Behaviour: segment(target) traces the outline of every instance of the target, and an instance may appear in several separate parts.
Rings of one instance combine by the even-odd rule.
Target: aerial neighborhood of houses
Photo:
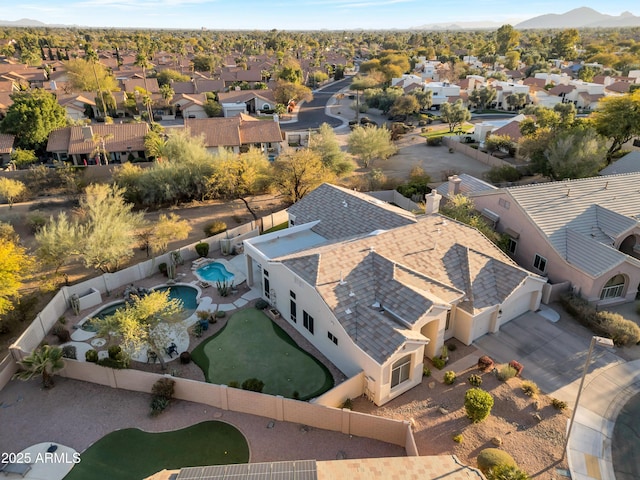
[[[114,47],[84,35],[71,50],[39,43],[42,61],[28,60],[26,44],[0,36],[0,197],[8,205],[0,217],[0,250],[27,261],[27,250],[3,225],[20,218],[20,229],[33,237],[34,257],[60,281],[50,299],[4,346],[9,354],[0,363],[0,396],[13,379],[41,375],[44,387],[52,374],[134,392],[154,392],[153,415],[168,407],[171,396],[221,410],[272,418],[266,428],[276,434],[275,421],[315,427],[400,447],[411,461],[384,464],[390,476],[365,476],[379,467],[373,458],[340,472],[342,449],[334,460],[263,467],[279,478],[405,478],[403,470],[429,468],[430,478],[503,480],[490,466],[470,464],[485,447],[508,449],[508,438],[551,418],[552,405],[561,412],[575,396],[576,388],[564,390],[546,404],[518,403],[530,423],[492,436],[456,456],[415,460],[432,440],[420,428],[419,411],[430,408],[443,418],[457,408],[476,423],[472,407],[432,403],[420,397],[456,381],[455,371],[440,372],[452,348],[476,353],[474,346],[528,316],[546,325],[557,321],[553,308],[574,302],[594,317],[640,297],[640,71],[632,65],[617,70],[572,47],[545,61],[509,40],[483,53],[468,47],[435,52],[448,33],[408,54],[393,43],[393,35],[352,33],[283,38],[276,30],[262,34],[243,32],[208,49],[205,40],[184,41],[172,49],[141,33]],[[232,353],[211,346],[232,334],[232,316],[249,323],[272,319],[277,355],[258,343],[265,365],[294,355],[308,379],[286,378],[285,386],[255,378],[216,377]],[[55,218],[19,217],[10,183],[22,181],[32,173],[61,174],[72,200],[55,241],[43,247]],[[574,417],[544,451],[563,454],[557,465],[586,480],[612,478],[599,473],[615,469],[611,460],[612,410],[605,409],[597,419],[611,428],[582,443],[605,445],[592,455],[569,443]],[[173,210],[180,202],[214,200],[238,223],[229,226],[214,216],[197,243],[188,220],[181,221]],[[142,176],[173,164],[166,146],[179,137],[173,152],[197,145],[210,165],[190,164],[183,183]],[[161,290],[169,305],[143,319],[144,342],[126,341],[128,326],[117,325],[118,313],[151,300]],[[126,240],[116,240],[116,232],[96,227],[101,217],[134,215],[148,207],[165,212],[127,225]],[[575,403],[576,411],[598,335],[612,336],[618,345],[640,342],[640,326],[617,336],[600,325],[594,332]],[[156,478],[259,478],[240,472],[181,469]],[[0,471],[24,477],[45,467],[2,457]],[[131,250],[105,258],[83,246],[90,239]],[[92,183],[93,175],[113,180],[122,172],[144,179],[127,192],[129,177],[116,186]],[[165,372],[166,364],[178,359],[185,372],[195,363],[203,370],[192,378]],[[265,214],[249,197],[265,195],[287,208]],[[78,269],[96,269],[80,283],[59,280],[74,262]],[[461,369],[475,391],[480,389],[479,363]],[[485,354],[487,382],[501,378],[500,366]],[[54,351],[58,337],[63,359],[45,359],[37,371],[34,358]],[[612,406],[631,380],[625,379],[607,391]],[[13,309],[1,302],[20,298],[17,291],[0,296],[0,320]],[[153,181],[157,192],[176,190],[170,198],[139,193]],[[411,167],[386,167],[404,154],[417,163]],[[366,401],[372,414],[351,411],[353,399]],[[504,364],[520,376],[524,366],[510,357]],[[463,445],[462,432],[447,432],[447,440]],[[607,126],[616,105],[630,108]],[[134,247],[150,257],[133,265]],[[183,303],[185,317],[177,320],[175,296]],[[168,383],[171,393],[158,400],[158,387]],[[414,45],[423,37],[406,34],[403,43]],[[572,365],[569,384],[577,383],[579,369]],[[39,132],[28,140],[17,125]],[[403,396],[414,396],[401,419]],[[321,379],[314,385],[310,371],[317,367]],[[505,350],[531,354],[505,342]],[[575,421],[590,424],[592,411]],[[48,441],[37,449],[59,447]],[[19,103],[28,114],[15,114]]]

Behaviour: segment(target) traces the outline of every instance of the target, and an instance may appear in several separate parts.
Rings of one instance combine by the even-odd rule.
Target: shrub
[[[227,223],[220,221],[214,221],[207,224],[204,228],[204,233],[208,236],[213,236],[226,231],[227,229]]]
[[[47,222],[49,217],[39,210],[35,210],[27,214],[26,222],[28,226],[32,233],[38,232]]]
[[[159,272],[166,276],[167,276],[168,270],[168,268],[167,263],[163,262],[158,265]]]
[[[98,362],[98,352],[92,349],[85,352],[85,359],[87,362],[96,363]]]
[[[187,351],[180,353],[180,362],[183,364],[189,364],[191,361],[191,356],[189,352]]]
[[[480,375],[476,374],[471,374],[468,379],[469,383],[473,386],[476,387],[480,387],[482,383],[482,378]]]
[[[156,416],[163,412],[169,405],[170,402],[168,398],[160,397],[153,396],[151,402],[151,415]]]
[[[472,420],[473,423],[479,423],[488,417],[493,406],[494,400],[491,394],[479,388],[470,388],[465,395],[464,406],[467,417]]]
[[[228,387],[233,388],[239,388],[240,386],[238,381],[230,381],[228,385]]]
[[[345,408],[351,410],[353,409],[353,402],[351,398],[347,398],[343,403],[341,408]]]
[[[155,396],[159,396],[169,399],[173,398],[175,386],[175,381],[171,379],[167,378],[163,378],[156,381],[152,387],[152,391],[151,393]]]
[[[97,360],[97,364],[107,368],[118,369],[125,369],[129,367],[129,359],[125,354],[121,352],[116,359],[108,357]]]
[[[453,436],[453,440],[454,442],[459,444],[463,443],[463,435],[461,434],[457,434]]]
[[[262,392],[262,390],[264,386],[264,382],[256,378],[251,378],[244,381],[241,386],[242,389],[257,392]]]
[[[197,253],[200,257],[205,257],[208,255],[210,247],[208,243],[204,242],[200,242],[195,245],[195,249]]]
[[[218,310],[217,312],[216,310],[215,316],[213,319],[214,323],[216,318],[223,318],[226,316],[226,312],[222,310]]]
[[[69,332],[64,326],[60,324],[55,324],[52,330],[53,335],[55,335],[58,339],[60,343],[65,343],[70,341],[71,337]]]
[[[484,174],[486,180],[494,184],[506,182],[515,182],[521,179],[522,175],[516,168],[510,165],[506,165],[499,167],[492,167],[489,171]]]
[[[503,365],[497,375],[498,379],[502,381],[506,381],[516,376],[517,372],[515,368],[510,365]]]
[[[442,358],[438,357],[434,357],[432,360],[432,362],[435,368],[439,369],[437,370],[442,370],[446,364],[446,363]]]
[[[76,348],[74,345],[66,345],[62,347],[62,356],[65,358],[73,359],[77,359],[77,355]]]
[[[457,347],[457,345],[455,343],[451,343],[447,345],[448,350],[452,352],[456,351]]]
[[[525,395],[529,396],[530,397],[537,397],[540,392],[539,388],[535,382],[526,380],[527,381],[523,381],[521,387]]]
[[[432,372],[431,371],[425,364],[423,367],[423,376],[426,377],[430,377]]]
[[[108,354],[109,358],[113,359],[117,359],[118,355],[123,351],[119,345],[113,345],[108,347]]]
[[[478,467],[482,473],[487,474],[492,469],[498,466],[510,466],[517,467],[515,460],[506,452],[497,448],[488,448],[481,451],[477,458]]]
[[[428,137],[426,141],[427,146],[440,146],[442,143],[442,137]]]
[[[447,385],[451,385],[455,382],[457,377],[454,371],[446,371],[444,375],[444,383]]]
[[[510,465],[499,465],[490,469],[485,475],[487,480],[529,480],[529,476],[523,471],[518,468],[518,467]]]
[[[221,297],[226,297],[228,296],[233,285],[234,284],[230,283],[226,280],[222,281],[216,281],[216,286],[218,293]]]
[[[258,299],[255,304],[255,308],[259,310],[263,310],[269,306],[269,304],[266,300],[262,299]]]
[[[567,403],[563,401],[556,398],[552,398],[551,401],[552,406],[558,410],[562,411],[566,409],[568,405],[567,404]]]

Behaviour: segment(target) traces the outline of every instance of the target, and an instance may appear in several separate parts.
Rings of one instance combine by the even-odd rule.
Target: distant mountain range
[[[625,12],[618,16],[613,16],[600,13],[588,7],[580,7],[562,14],[547,14],[528,19],[513,26],[517,29],[547,29],[570,28],[607,28],[640,27],[640,17],[634,15],[629,12]],[[506,22],[501,23],[493,22],[458,22],[456,23],[440,23],[417,26],[412,29],[425,30],[461,30],[484,29],[496,29]]]
[[[562,14],[547,14],[535,17],[516,24],[514,27],[518,29],[547,29],[570,28],[607,28],[640,27],[640,16],[636,16],[629,12],[623,12],[619,17],[600,13],[593,9],[586,7],[574,9]],[[414,30],[434,30],[438,31],[447,30],[451,31],[462,30],[496,29],[506,22],[473,22],[439,23],[427,24],[410,28]],[[0,20],[0,26],[27,27],[65,27],[65,25],[56,25],[48,24],[32,19],[21,19],[16,21]]]

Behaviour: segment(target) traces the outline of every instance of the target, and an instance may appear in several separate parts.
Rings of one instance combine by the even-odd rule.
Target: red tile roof
[[[95,142],[91,139],[85,140],[85,129],[90,138],[97,136],[104,138],[106,151],[115,152],[125,152],[129,150],[138,151],[144,150],[144,137],[148,132],[149,128],[147,123],[131,123],[127,124],[96,124],[89,127],[73,126],[55,130],[50,134],[46,150],[50,152],[65,151],[71,154],[90,154],[95,148]]]
[[[6,134],[0,134],[0,155],[5,154],[10,154],[13,148],[15,137],[14,135]]]
[[[278,123],[271,121],[261,121],[245,115],[235,116],[237,117],[227,118],[185,119],[185,128],[189,130],[190,134],[194,136],[203,135],[206,147],[231,147],[257,143],[276,143],[282,141],[282,135]]]

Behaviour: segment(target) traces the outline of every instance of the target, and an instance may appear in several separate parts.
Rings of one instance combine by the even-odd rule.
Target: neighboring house
[[[190,95],[184,94],[177,94],[172,98],[171,105],[176,117],[199,119],[206,119],[208,116],[204,108],[207,100],[205,93],[195,94]]]
[[[452,102],[461,97],[461,90],[459,85],[452,84],[448,82],[429,82],[424,85],[424,91],[432,91],[432,106],[439,108],[443,103]]]
[[[278,155],[283,139],[279,125],[277,121],[262,121],[242,114],[230,118],[213,118],[199,119],[185,118],[185,127],[192,136],[203,136],[205,146],[210,152],[214,153],[224,148],[230,149],[237,153],[246,152],[253,146],[270,155]]]
[[[635,150],[630,152],[601,170],[599,173],[600,176],[630,173],[640,173],[640,150]]]
[[[510,236],[509,252],[520,265],[537,273],[547,276],[551,283],[570,282],[574,292],[579,292],[586,300],[601,305],[635,300],[640,280],[640,207],[640,173],[631,173],[507,188],[471,195],[477,209],[491,211],[497,216],[496,229]]]
[[[271,110],[275,107],[276,103],[273,93],[269,90],[234,90],[227,92],[222,92],[218,94],[218,100],[223,108],[224,116],[227,117],[238,115],[240,113],[254,113],[266,110]]]
[[[13,147],[15,139],[15,135],[5,134],[0,134],[0,166],[3,166],[9,163],[11,154],[13,151]]]
[[[528,117],[522,114],[519,114],[511,118],[504,120],[487,120],[475,125],[473,134],[471,135],[474,140],[478,142],[484,142],[489,135],[507,135],[516,143],[522,135],[520,132],[520,123]]]
[[[379,406],[422,382],[424,356],[439,356],[444,340],[454,337],[467,344],[489,332],[495,332],[506,322],[539,306],[542,288],[546,280],[519,267],[477,230],[437,214],[440,196],[435,192],[427,196],[427,213],[419,217],[365,194],[324,183],[288,209],[290,228],[244,241],[249,285],[259,284],[264,298],[307,339],[349,377],[364,371],[366,380],[365,394]]]
[[[96,94],[85,93],[70,95],[58,95],[57,99],[59,104],[65,109],[67,117],[75,121],[87,119],[87,105],[91,108],[94,117],[97,116],[97,109],[95,100]]]
[[[498,188],[489,183],[470,175],[462,173],[462,174],[450,176],[447,182],[443,183],[435,189],[441,196],[447,199],[459,194],[469,196],[475,193],[496,190]]]
[[[104,162],[104,158],[100,163],[98,156],[99,151],[106,151],[107,157],[106,163],[123,163],[129,160],[130,155],[137,159],[146,159],[144,139],[149,130],[148,123],[128,123],[126,124],[95,124],[91,126],[76,126],[64,127],[53,131],[49,136],[47,147],[47,152],[51,153],[56,161],[70,161],[75,165],[93,165]]]

